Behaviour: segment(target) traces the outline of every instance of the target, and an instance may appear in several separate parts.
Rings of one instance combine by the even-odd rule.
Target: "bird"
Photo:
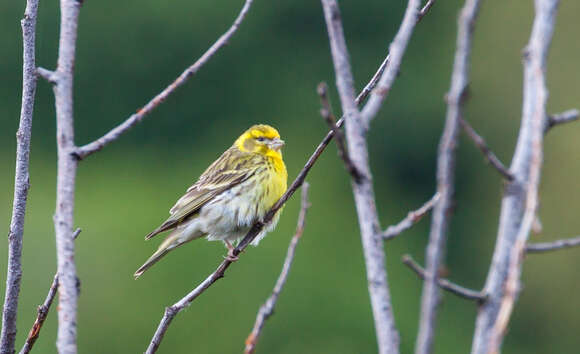
[[[233,254],[234,247],[232,243],[240,240],[250,229],[255,222],[262,221],[265,215],[287,190],[287,170],[283,159],[281,150],[285,143],[276,129],[269,125],[258,124],[252,126],[236,139],[232,146],[228,149],[202,173],[199,178],[174,205],[170,210],[169,218],[144,238],[147,240],[166,231],[170,232],[154,254],[134,273],[135,280],[170,251],[190,241],[204,237],[211,241],[222,240],[229,251],[225,258],[234,261],[238,258]],[[251,242],[255,247],[266,234],[274,229],[279,219],[282,208],[276,212],[272,219]]]

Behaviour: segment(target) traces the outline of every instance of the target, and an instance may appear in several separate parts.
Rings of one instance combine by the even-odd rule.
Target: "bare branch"
[[[546,133],[552,128],[557,125],[572,122],[578,120],[580,113],[577,109],[573,109],[560,113],[548,116],[546,123],[545,131]]]
[[[0,337],[0,352],[5,353],[13,353],[14,349],[17,330],[17,314],[22,272],[21,258],[25,216],[29,186],[29,163],[31,132],[36,88],[35,59],[35,35],[38,0],[28,0],[26,6],[24,17],[21,21],[23,37],[23,79],[21,107],[19,127],[16,135],[17,145],[13,205],[8,241],[8,261],[5,294],[2,317],[2,327]]]
[[[431,199],[422,205],[419,209],[409,212],[405,218],[395,225],[389,226],[386,230],[382,232],[381,237],[386,241],[390,240],[396,237],[403,232],[410,228],[415,224],[422,219],[423,216],[433,208],[438,201],[440,196],[439,193],[435,193]]]
[[[77,165],[78,161],[72,154],[76,147],[74,141],[73,83],[78,20],[80,9],[82,2],[75,0],[60,0],[60,6],[61,18],[57,69],[54,74],[56,83],[53,87],[55,99],[57,134],[57,186],[56,209],[54,216],[56,239],[58,275],[59,279],[59,299],[57,349],[60,354],[73,354],[77,352],[77,307],[78,295],[75,259],[75,248],[73,235],[74,215],[74,197]]]
[[[292,239],[288,248],[282,271],[279,276],[271,295],[260,308],[252,331],[249,335],[245,342],[245,354],[249,354],[253,353],[266,320],[273,314],[276,303],[288,276],[294,257],[296,247],[303,233],[305,225],[307,211],[310,205],[308,201],[308,193],[309,185],[306,181],[302,188],[301,208],[298,219],[296,232]]]
[[[488,146],[484,139],[474,130],[468,122],[461,118],[460,117],[459,122],[463,129],[483,154],[487,161],[505,178],[509,181],[513,181],[514,177],[504,165],[491,150]]]
[[[30,352],[35,343],[38,338],[41,329],[47,316],[57,291],[58,287],[58,273],[53,276],[53,281],[50,287],[47,295],[42,305],[38,306],[37,313],[37,317],[34,322],[32,327],[29,332],[28,336],[24,345],[19,354],[26,354]],[[81,231],[78,227],[73,234],[73,240],[77,238]]]
[[[423,18],[429,11],[434,4],[435,2],[435,0],[428,0],[427,2],[419,12],[418,16],[417,17],[417,23],[421,21]]]
[[[118,126],[114,128],[103,136],[92,142],[83,146],[77,148],[74,153],[79,159],[83,159],[89,155],[102,149],[107,145],[116,140],[122,135],[148,115],[163,102],[178,88],[187,82],[187,80],[199,71],[221,48],[225,46],[237,30],[248,13],[253,0],[246,0],[239,14],[229,29],[192,65],[185,70],[180,76],[135,113]]]
[[[485,296],[480,292],[463,287],[456,284],[446,279],[438,278],[438,286],[447,291],[465,299],[471,300],[475,300],[480,303],[485,301]],[[402,263],[406,265],[412,270],[422,279],[426,279],[426,271],[419,266],[412,258],[410,255],[404,255],[402,258]]]
[[[541,253],[554,251],[563,249],[568,248],[580,246],[580,236],[572,238],[557,240],[557,241],[541,243],[529,243],[526,245],[525,252],[528,253]]]
[[[437,310],[439,302],[438,271],[445,252],[447,230],[452,212],[454,190],[456,150],[458,143],[459,120],[462,115],[462,107],[469,81],[469,66],[471,50],[471,41],[475,23],[480,4],[480,0],[466,0],[458,19],[458,27],[457,40],[450,90],[446,97],[447,103],[447,110],[444,130],[439,145],[437,165],[437,191],[441,197],[440,201],[436,204],[432,214],[431,229],[426,254],[426,276],[423,288],[421,304],[421,314],[415,350],[415,354],[427,354],[432,352],[436,322]]]
[[[367,128],[371,120],[375,117],[379,110],[385,97],[386,97],[391,88],[398,73],[405,50],[415,26],[423,17],[425,13],[429,10],[432,4],[427,3],[424,9],[419,12],[420,0],[409,0],[402,23],[395,37],[389,47],[389,54],[388,58],[389,64],[385,69],[384,73],[380,79],[370,98],[361,111],[361,119]]]
[[[543,139],[546,122],[546,103],[548,95],[545,78],[547,55],[553,32],[558,0],[535,0],[536,14],[529,42],[524,55],[524,88],[521,126],[515,152],[510,169],[515,178],[507,184],[502,201],[498,234],[494,253],[484,291],[488,295],[488,299],[478,312],[472,350],[472,354],[486,354],[499,352],[509,317],[517,296],[514,284],[518,285],[521,271],[521,254],[526,243],[537,212],[538,192],[543,154]]]
[[[341,130],[337,127],[336,122],[327,94],[328,88],[325,82],[321,82],[316,89],[320,99],[322,107],[320,113],[334,134],[339,157],[343,160],[345,167],[349,173],[354,179],[358,180],[363,177],[353,164],[346,150],[344,141],[344,137]]]

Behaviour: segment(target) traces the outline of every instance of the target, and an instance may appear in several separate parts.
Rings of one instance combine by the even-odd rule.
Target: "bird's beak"
[[[275,138],[268,144],[270,148],[277,151],[281,149],[285,144],[286,143],[282,140],[278,138]]]

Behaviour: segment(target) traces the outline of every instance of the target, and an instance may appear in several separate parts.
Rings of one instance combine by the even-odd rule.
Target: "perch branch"
[[[546,123],[545,132],[549,131],[552,128],[557,125],[572,122],[578,120],[580,113],[577,109],[572,109],[561,113],[548,116],[547,122]]]
[[[308,192],[309,186],[307,182],[305,182],[302,188],[301,207],[298,219],[296,232],[292,239],[288,248],[286,257],[283,266],[283,268],[277,280],[271,295],[260,308],[252,331],[247,338],[245,342],[245,354],[250,354],[254,353],[255,348],[266,320],[273,314],[275,305],[287,279],[294,256],[296,247],[303,233],[305,225],[307,211],[310,205],[308,201]]]
[[[21,21],[23,40],[23,62],[22,95],[19,128],[16,135],[17,143],[13,205],[8,238],[8,261],[5,293],[2,316],[2,325],[0,337],[0,353],[13,353],[14,349],[17,330],[17,314],[22,272],[21,255],[27,199],[29,188],[29,163],[31,132],[36,88],[35,59],[35,35],[38,0],[28,0],[25,8],[24,17]]]
[[[460,117],[459,122],[466,133],[478,148],[483,154],[486,159],[506,180],[511,181],[515,178],[513,176],[509,171],[488,146],[484,139],[478,134],[468,122],[461,118]]]
[[[557,240],[557,241],[541,243],[529,243],[526,245],[525,252],[528,253],[541,253],[554,251],[563,249],[568,248],[580,246],[580,236],[572,238]]]
[[[42,305],[38,306],[37,313],[37,317],[30,330],[27,338],[25,343],[19,354],[26,354],[30,352],[35,343],[38,338],[41,329],[43,325],[58,289],[58,273],[53,276],[53,281],[50,287],[47,295]],[[73,239],[77,240],[76,239],[82,230],[78,227],[73,234]]]
[[[447,291],[465,299],[471,300],[475,300],[480,303],[485,302],[485,296],[480,292],[463,287],[456,284],[446,279],[438,278],[438,286]],[[426,271],[420,267],[420,265],[415,262],[410,255],[404,255],[402,258],[402,262],[406,265],[412,270],[422,279],[426,279]]]
[[[543,149],[543,139],[547,116],[546,111],[546,103],[548,95],[545,79],[547,56],[554,28],[558,0],[535,0],[536,13],[529,41],[524,54],[523,104],[521,126],[510,170],[515,178],[506,185],[501,208],[497,240],[484,291],[489,297],[478,312],[472,349],[472,354],[486,354],[499,352],[509,317],[517,296],[517,291],[521,270],[521,254],[525,246],[537,212],[538,197]]]
[[[221,278],[232,262],[224,260],[212,274],[211,274],[193,290],[172,306],[166,308],[164,315],[150,343],[146,353],[155,353],[157,350],[171,322],[176,315],[187,306],[216,281]],[[324,151],[334,136],[334,132],[330,130],[319,144],[286,192],[265,217],[265,222],[269,221],[277,210],[285,203],[302,184],[310,170]],[[253,227],[239,244],[233,252],[235,255],[239,255],[248,246],[263,227],[264,223],[257,223]],[[385,60],[377,70],[375,74],[367,86],[372,88],[372,82],[377,81],[384,70],[384,66],[388,66],[388,61]],[[356,98],[357,105],[364,101],[368,94],[363,91]],[[341,127],[344,122],[344,117],[337,122],[337,127]]]
[[[385,241],[390,240],[396,237],[403,232],[410,228],[415,224],[422,219],[422,217],[432,209],[439,200],[439,193],[435,193],[435,195],[428,201],[422,205],[419,209],[409,212],[405,218],[395,225],[389,226],[386,230],[382,232],[381,236]]]
[[[77,148],[74,152],[78,159],[82,159],[102,149],[107,145],[116,140],[148,115],[163,102],[178,88],[187,82],[187,80],[199,71],[221,48],[225,46],[237,30],[248,13],[253,0],[246,0],[239,14],[229,29],[192,65],[185,70],[180,76],[135,113],[118,126],[114,128],[103,136],[92,142],[83,146]]]
[[[341,130],[337,127],[336,122],[327,94],[328,88],[326,83],[322,82],[317,86],[317,92],[320,98],[322,109],[321,107],[320,114],[326,122],[334,135],[339,157],[343,160],[345,167],[351,176],[357,180],[363,177],[353,164],[346,150],[344,139],[344,137]]]
[[[426,276],[423,286],[419,327],[415,350],[415,354],[428,354],[432,352],[436,322],[437,310],[439,302],[438,271],[445,252],[446,238],[449,222],[452,212],[454,190],[456,150],[458,139],[459,121],[461,116],[465,94],[469,81],[469,66],[471,50],[472,36],[480,4],[480,0],[466,0],[458,19],[457,42],[449,92],[446,97],[447,105],[447,110],[444,129],[439,145],[437,165],[437,190],[441,197],[440,201],[436,204],[432,213],[431,229],[426,254]]]

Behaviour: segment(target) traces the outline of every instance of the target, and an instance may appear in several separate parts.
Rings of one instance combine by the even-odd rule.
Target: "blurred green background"
[[[79,164],[75,224],[84,230],[77,241],[76,261],[82,286],[79,308],[78,336],[80,353],[135,353],[144,351],[166,306],[173,303],[214,270],[226,250],[218,243],[196,242],[178,249],[135,282],[131,274],[154,250],[160,240],[144,242],[142,237],[166,218],[169,207],[197,177],[248,125],[261,122],[277,126],[287,143],[284,153],[290,177],[294,178],[327,129],[318,114],[317,83],[327,81],[334,89],[334,79],[321,7],[317,1],[256,1],[242,26],[228,46],[164,104],[120,140]],[[159,92],[230,26],[243,1],[85,1],[80,17],[75,86],[76,143],[84,144],[104,134]],[[287,285],[258,345],[258,353],[374,353],[376,347],[359,235],[349,181],[332,144],[309,175],[312,207]],[[460,1],[439,1],[416,29],[404,59],[399,78],[371,129],[369,144],[381,223],[386,228],[433,194],[436,151],[446,109],[443,97],[449,85]],[[289,202],[277,229],[256,248],[250,248],[218,283],[175,319],[162,344],[161,353],[240,353],[258,308],[271,291],[296,224],[299,197]],[[465,116],[507,165],[511,157],[519,126],[521,103],[521,51],[529,36],[533,15],[533,1],[484,1],[477,25],[472,58],[472,83]],[[527,257],[521,293],[504,347],[506,353],[575,353],[580,343],[580,309],[573,300],[580,296],[580,249]],[[55,192],[55,127],[53,95],[48,84],[39,80],[32,135],[31,184],[24,238],[22,292],[19,309],[18,346],[23,342],[55,272],[55,245],[52,221]],[[458,152],[456,210],[451,226],[446,263],[452,279],[468,287],[481,288],[484,282],[495,241],[502,181],[464,136]],[[547,136],[541,194],[541,217],[545,232],[532,238],[543,241],[579,233],[580,123],[556,128]],[[12,203],[15,145],[21,95],[21,45],[20,22],[26,2],[20,0],[0,4],[0,165],[0,230],[8,230]],[[405,1],[340,1],[357,89],[363,87],[382,60],[403,16]],[[428,218],[386,246],[389,279],[402,353],[412,353],[417,329],[421,282],[399,261],[402,254],[409,253],[422,263],[429,225]],[[579,1],[562,0],[548,67],[549,112],[557,112],[580,106],[580,80]],[[477,308],[473,304],[444,293],[437,328],[436,353],[467,353],[470,348]],[[56,63],[59,14],[57,1],[41,1],[38,21],[37,64],[52,69]],[[55,353],[56,318],[54,305],[35,349],[37,353]],[[0,290],[4,293],[7,251],[5,238],[0,245]],[[333,95],[335,110],[339,111],[338,99]]]

